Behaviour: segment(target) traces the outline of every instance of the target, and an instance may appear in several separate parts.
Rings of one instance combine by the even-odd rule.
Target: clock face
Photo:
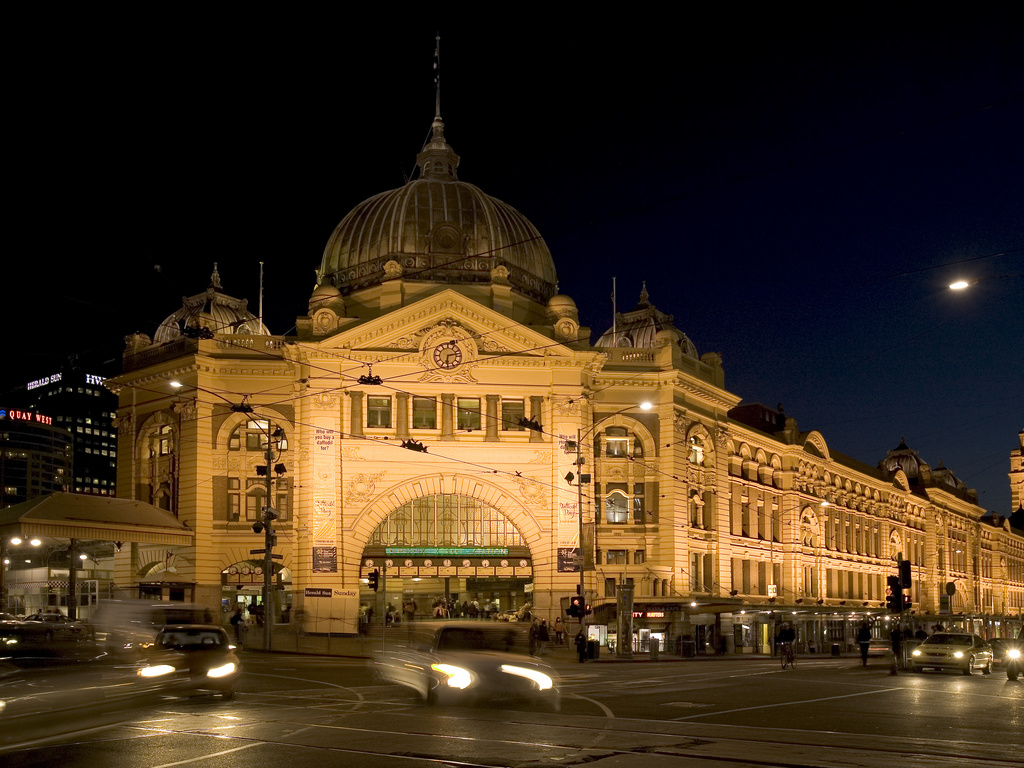
[[[435,347],[433,354],[433,359],[435,364],[439,369],[446,370],[450,370],[460,365],[463,359],[463,354],[461,349],[455,341],[449,341]]]

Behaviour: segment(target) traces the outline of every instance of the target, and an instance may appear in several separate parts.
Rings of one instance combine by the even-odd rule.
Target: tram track
[[[691,764],[756,765],[802,768],[841,765],[845,768],[877,768],[898,763],[902,768],[941,765],[953,768],[982,765],[1021,768],[1019,759],[987,744],[867,736],[827,732],[641,720],[622,718],[613,720],[586,716],[567,716],[568,722],[552,722],[551,717],[516,716],[512,710],[474,710],[461,708],[448,714],[432,709],[430,721],[435,728],[424,729],[423,710],[415,706],[407,711],[387,711],[388,726],[351,722],[355,719],[380,719],[381,714],[363,711],[338,713],[338,723],[313,723],[288,717],[262,719],[259,706],[252,712],[252,723],[287,729],[279,738],[241,733],[238,725],[223,731],[137,724],[125,727],[144,732],[208,737],[244,743],[258,742],[277,748],[320,751],[336,755],[371,756],[428,764],[474,767],[549,765],[569,766],[612,758],[634,757]],[[464,753],[469,749],[491,756],[525,751],[535,755],[527,759],[504,762],[483,756],[480,760]],[[370,748],[344,743],[355,737],[381,746]],[[518,730],[534,738],[508,738]]]

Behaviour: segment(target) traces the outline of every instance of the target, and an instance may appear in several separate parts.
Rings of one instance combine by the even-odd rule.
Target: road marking
[[[606,717],[611,719],[615,719],[615,716],[609,708],[602,703],[594,699],[570,692],[569,696],[589,702],[597,706],[604,712]]]
[[[877,690],[854,693],[837,696],[789,702],[785,702],[713,712],[695,715],[673,718],[673,720],[684,720],[701,717],[770,708],[820,702],[852,697],[868,695],[885,692],[891,692],[905,690],[902,688],[884,688]]]
[[[255,742],[232,749],[222,751],[185,760],[154,766],[151,768],[171,768],[171,767],[205,760],[210,758],[224,755],[248,749],[259,745],[263,742]]]
[[[259,676],[279,678],[294,681],[299,681],[313,683],[345,690],[352,691],[361,700],[365,699],[362,694],[350,687],[317,680],[312,680],[290,676],[269,674],[270,673],[254,673],[250,672],[246,675],[253,676]]]

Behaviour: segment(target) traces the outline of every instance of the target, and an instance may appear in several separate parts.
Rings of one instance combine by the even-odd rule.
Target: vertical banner
[[[313,417],[313,475],[312,560],[314,573],[337,573],[337,493],[336,470],[338,463],[338,437],[334,429],[335,419],[331,417]]]
[[[557,548],[557,570],[561,573],[579,572],[581,566],[579,544],[579,517],[580,511],[578,507],[579,492],[577,487],[579,468],[575,465],[577,453],[575,449],[566,449],[567,442],[576,442],[577,429],[574,423],[561,423],[556,425],[556,432],[558,436],[557,461],[558,490],[555,495],[555,502],[557,506],[556,534]],[[575,479],[572,485],[563,479],[571,472]]]

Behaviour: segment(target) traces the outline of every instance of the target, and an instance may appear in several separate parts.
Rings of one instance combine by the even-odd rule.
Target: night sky
[[[941,17],[932,5],[829,6],[817,17],[780,10],[682,11],[679,17],[557,19],[524,6],[494,18],[482,5],[448,16],[422,10],[367,20],[348,17],[134,18],[85,17],[23,25],[24,58],[9,88],[8,195],[3,322],[9,333],[2,391],[55,371],[74,352],[90,371],[115,374],[126,333],[153,330],[188,295],[204,291],[215,260],[227,292],[258,306],[258,261],[266,262],[265,314],[272,333],[288,333],[306,305],[325,243],[339,220],[362,199],[403,184],[429,131],[434,101],[432,63],[435,31],[441,34],[442,109],[448,141],[461,156],[460,177],[517,208],[536,224],[553,253],[562,291],[573,297],[595,337],[611,325],[611,278],[618,277],[619,311],[631,310],[646,279],[651,300],[704,352],[723,354],[727,388],[748,402],[781,403],[802,429],[821,429],[830,447],[873,466],[904,437],[933,467],[942,462],[977,492],[984,508],[1009,515],[1008,456],[1024,423],[1024,47],[1008,4]],[[959,275],[980,281],[970,291],[955,294],[944,287]]]

